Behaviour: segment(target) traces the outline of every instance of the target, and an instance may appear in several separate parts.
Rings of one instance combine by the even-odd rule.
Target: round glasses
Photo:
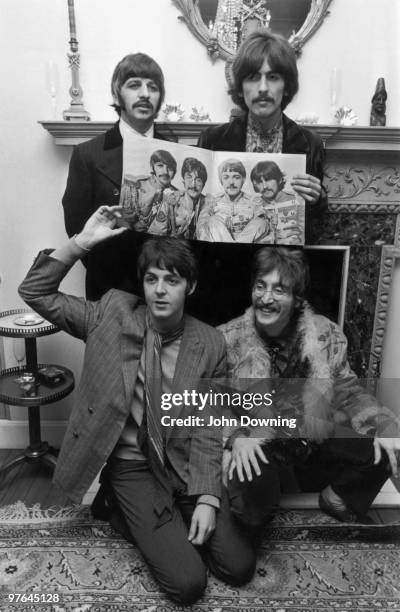
[[[263,297],[267,294],[270,293],[273,299],[279,300],[284,298],[290,295],[289,291],[281,285],[278,285],[271,288],[266,287],[261,283],[256,283],[253,288],[253,293],[258,297]]]

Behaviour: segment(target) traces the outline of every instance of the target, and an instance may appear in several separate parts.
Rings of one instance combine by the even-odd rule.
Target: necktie
[[[160,417],[160,408],[162,389],[162,371],[161,356],[162,346],[172,342],[179,338],[183,332],[183,324],[167,334],[162,335],[153,328],[148,317],[145,340],[145,382],[144,380],[145,401],[142,424],[139,430],[143,452],[147,455],[152,473],[156,482],[156,497],[155,510],[159,518],[159,525],[171,519],[172,489],[165,463],[165,455],[164,442]]]

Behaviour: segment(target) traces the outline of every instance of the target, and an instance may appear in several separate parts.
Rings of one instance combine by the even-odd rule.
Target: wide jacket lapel
[[[310,146],[300,127],[283,113],[283,144],[282,153],[299,154],[307,154],[310,150]]]
[[[242,152],[246,150],[246,142],[247,114],[242,117],[238,117],[229,123],[214,128],[210,128],[210,134],[205,138],[203,146],[207,149],[211,149],[214,151],[238,151]],[[209,133],[207,129],[205,133]]]
[[[143,346],[145,330],[145,305],[135,308],[132,313],[126,314],[122,322],[121,347],[122,369],[126,401],[128,406],[131,406],[132,399],[135,385],[140,358]]]
[[[237,118],[228,124],[226,129],[221,136],[220,141],[216,142],[213,147],[215,150],[236,151],[241,152],[245,151],[246,147],[247,114]]]
[[[121,188],[123,147],[123,142],[119,127],[119,121],[105,134],[104,141],[104,150],[101,159],[97,165],[97,170],[105,176],[118,187]]]
[[[102,160],[97,166],[97,170],[113,183],[119,188],[121,187],[122,171],[122,143],[121,146],[113,149],[104,150],[104,155],[102,156]]]
[[[121,188],[121,183],[123,168],[123,142],[119,127],[118,121],[105,135],[103,156],[97,166],[98,171],[111,181],[116,187]],[[154,137],[163,140],[168,140],[158,132],[156,125],[155,130]],[[171,131],[171,140],[174,140],[173,135]]]

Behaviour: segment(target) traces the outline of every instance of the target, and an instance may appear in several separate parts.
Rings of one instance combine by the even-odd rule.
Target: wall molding
[[[400,127],[383,127],[326,125],[308,125],[304,126],[311,131],[319,134],[324,142],[327,149],[338,150],[349,150],[400,151]],[[78,144],[103,133],[112,127],[115,122],[93,121],[86,122],[66,121],[48,121],[44,120],[39,122],[45,130],[49,132],[54,139],[56,145],[65,146],[70,146]],[[161,135],[166,136],[173,134],[178,140],[190,144],[195,144],[200,134],[205,128],[219,124],[213,123],[179,122],[157,122],[157,128]]]
[[[383,347],[391,293],[393,272],[396,261],[400,259],[400,248],[393,246],[384,246],[382,252],[381,266],[380,270],[373,331],[372,335],[371,358],[371,363],[370,368],[372,377],[380,377],[380,366],[383,355]]]

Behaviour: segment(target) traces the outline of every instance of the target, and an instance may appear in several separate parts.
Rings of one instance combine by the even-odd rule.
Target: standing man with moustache
[[[201,135],[198,142],[199,147],[219,151],[263,152],[274,153],[306,154],[306,173],[294,176],[290,185],[306,200],[306,242],[310,242],[313,238],[307,225],[307,220],[323,212],[327,204],[325,193],[321,185],[323,176],[324,150],[320,137],[300,126],[286,116],[283,112],[298,91],[298,73],[295,54],[293,49],[285,38],[268,30],[257,30],[244,41],[239,49],[232,66],[233,84],[230,93],[233,101],[240,106],[245,114],[229,123],[206,129]]]
[[[63,199],[64,214],[66,231],[70,237],[81,231],[88,218],[102,205],[115,205],[119,204],[123,169],[123,141],[133,136],[153,137],[164,140],[155,126],[154,121],[162,105],[165,95],[164,76],[160,67],[155,60],[143,53],[136,53],[125,56],[117,65],[112,76],[111,87],[114,108],[119,116],[119,121],[107,132],[75,147],[71,158],[67,183]],[[136,250],[141,241],[141,236],[132,241],[132,233],[128,232],[107,242],[98,245],[82,260],[87,268],[86,281],[86,296],[90,299],[99,299],[109,288],[116,287],[130,290],[134,287],[129,268],[129,261],[137,255]]]

